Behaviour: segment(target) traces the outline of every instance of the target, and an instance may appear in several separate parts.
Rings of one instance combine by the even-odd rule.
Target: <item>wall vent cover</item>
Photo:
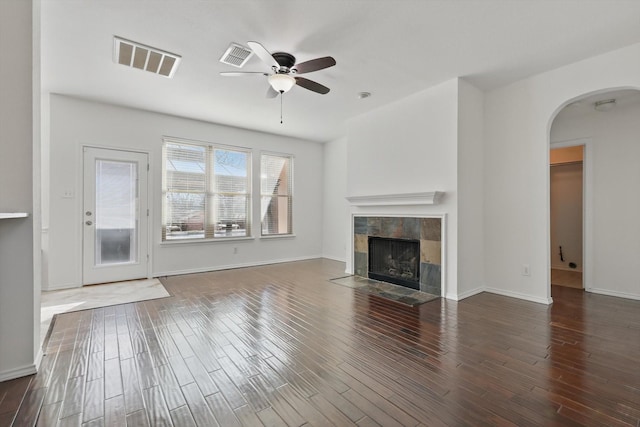
[[[243,67],[253,54],[252,50],[244,46],[232,42],[220,59],[220,62],[239,68]]]
[[[168,78],[172,78],[181,60],[181,56],[135,42],[114,36],[114,62],[120,64],[130,67],[148,71]]]

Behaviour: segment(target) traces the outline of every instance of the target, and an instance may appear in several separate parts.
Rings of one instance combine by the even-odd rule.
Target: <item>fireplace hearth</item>
[[[374,237],[369,236],[368,241],[369,252],[368,269],[368,274],[369,278],[388,282],[418,290],[420,289],[419,273],[420,255],[420,244],[419,240],[398,239],[394,238]]]

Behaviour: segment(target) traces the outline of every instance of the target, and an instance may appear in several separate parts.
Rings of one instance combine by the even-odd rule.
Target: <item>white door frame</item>
[[[549,145],[549,150],[559,148],[563,148],[577,146],[584,146],[583,156],[583,204],[582,208],[583,212],[583,247],[582,251],[583,265],[582,271],[583,277],[583,287],[585,291],[591,291],[593,287],[593,267],[594,263],[593,252],[593,149],[592,138],[578,138],[576,139],[557,141],[558,142],[551,141]],[[549,280],[548,282],[549,290],[551,286],[550,273],[551,268],[550,261],[550,253],[547,260],[549,267],[548,272]],[[550,242],[551,223],[549,219],[548,224],[548,241]],[[548,196],[550,200],[550,182],[549,180]],[[549,206],[549,212],[547,213],[550,219],[550,203]]]

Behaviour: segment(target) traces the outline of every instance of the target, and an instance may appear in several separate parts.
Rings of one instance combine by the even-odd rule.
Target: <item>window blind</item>
[[[267,154],[262,154],[261,159],[261,228],[262,235],[271,235],[292,234],[292,157],[288,156]]]
[[[215,145],[183,142],[165,141],[163,148],[163,240],[186,239],[199,239],[221,237],[244,236],[250,235],[249,213],[250,187],[250,151],[216,147]]]

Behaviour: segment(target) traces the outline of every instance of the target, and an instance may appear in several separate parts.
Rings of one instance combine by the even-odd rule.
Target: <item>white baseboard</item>
[[[273,260],[242,263],[217,266],[204,267],[200,268],[179,270],[154,272],[152,277],[170,276],[188,274],[199,273],[224,270],[258,266],[291,262],[322,258],[322,255],[313,255],[315,256],[310,256],[290,258]]]
[[[486,288],[482,287],[477,287],[479,288],[472,289],[456,295],[447,295],[446,298],[449,299],[456,301],[459,301],[478,294],[484,292]]]
[[[532,302],[548,305],[552,304],[553,301],[551,297],[547,298],[543,298],[517,292],[509,291],[490,287],[486,287],[483,291],[496,294],[520,299]]]
[[[58,290],[73,289],[80,288],[83,286],[80,284],[63,284],[59,285],[49,285],[45,288],[44,286],[41,290],[42,291],[54,291]]]
[[[616,291],[605,289],[595,288],[586,289],[587,292],[615,297],[630,299],[636,300],[640,300],[640,294],[633,294],[625,292]]]
[[[0,373],[0,382],[6,381],[26,376],[35,374],[37,371],[36,364],[31,364],[25,366],[5,371]]]
[[[566,266],[553,266],[553,265],[549,268],[556,270],[567,271],[583,273],[581,269],[565,267]]]
[[[322,258],[324,258],[340,262],[346,263],[346,258],[342,257],[336,257],[328,255],[323,255]]]
[[[44,356],[42,348],[41,347],[38,351],[34,364],[37,372],[40,368],[43,356]]]

